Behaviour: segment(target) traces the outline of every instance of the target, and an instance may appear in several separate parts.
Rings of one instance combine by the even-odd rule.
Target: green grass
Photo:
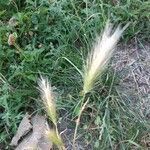
[[[5,1],[1,0],[0,3],[0,141],[3,145],[3,149],[9,149],[9,142],[16,131],[19,123],[22,117],[27,111],[30,112],[36,111],[39,107],[36,99],[39,95],[36,87],[39,74],[47,76],[55,87],[60,96],[57,101],[59,110],[64,109],[70,114],[68,118],[74,117],[73,111],[80,99],[79,93],[82,89],[82,82],[80,74],[77,70],[76,67],[82,70],[82,64],[88,52],[92,46],[93,39],[98,35],[103,28],[108,18],[114,23],[122,23],[123,25],[130,22],[130,25],[124,34],[123,41],[127,41],[136,36],[142,40],[148,40],[149,34],[149,29],[148,27],[150,19],[149,12],[150,2],[142,0],[119,0],[115,5],[112,1],[102,0],[87,0],[83,1],[79,0],[26,0],[23,2],[20,0],[13,1],[9,0]],[[134,145],[138,147],[142,146],[140,142],[142,136],[148,132],[148,122],[139,117],[137,113],[130,110],[130,104],[114,90],[115,84],[113,71],[106,71],[102,81],[102,85],[95,92],[90,94],[90,102],[87,109],[83,112],[82,120],[80,126],[80,132],[85,143],[91,142],[91,146],[95,149],[113,149],[115,146],[122,150],[129,149]],[[7,45],[8,35],[13,32],[17,33],[17,43],[24,52],[19,55],[15,47]],[[15,28],[8,26],[8,21],[12,16],[16,17],[18,24]],[[102,141],[99,136],[102,131]],[[108,80],[106,80],[106,73],[108,76]],[[70,126],[74,127],[74,123]]]

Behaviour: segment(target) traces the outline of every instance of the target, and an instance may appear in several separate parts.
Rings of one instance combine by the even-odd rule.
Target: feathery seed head
[[[63,146],[63,143],[61,138],[60,135],[57,134],[55,130],[51,129],[46,131],[46,135],[49,139],[49,140],[59,147]]]
[[[39,89],[41,93],[41,97],[46,108],[47,113],[49,116],[51,120],[55,125],[57,124],[57,120],[56,107],[55,105],[54,98],[51,85],[50,84],[48,81],[48,79],[46,78],[41,77],[39,80],[38,85],[39,85]]]
[[[97,41],[93,49],[88,56],[85,67],[84,68],[84,72],[83,81],[84,79],[83,91],[85,94],[87,93],[93,88],[96,81],[98,77],[99,76],[100,76],[102,72],[105,68],[108,63],[109,60],[112,55],[113,52],[115,47],[123,32],[126,28],[127,28],[128,24],[121,29],[119,25],[115,30],[114,31],[113,33],[112,29],[112,24],[108,23],[107,23],[102,35],[101,36],[97,38]]]

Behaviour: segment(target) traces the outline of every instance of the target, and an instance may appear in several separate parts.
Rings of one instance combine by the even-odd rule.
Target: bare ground
[[[138,110],[141,117],[143,117],[149,119],[150,117],[150,45],[148,42],[143,44],[137,39],[135,38],[131,43],[123,45],[119,45],[113,58],[113,62],[112,65],[115,69],[121,80],[118,89],[122,94],[123,95],[130,100],[132,106]]]

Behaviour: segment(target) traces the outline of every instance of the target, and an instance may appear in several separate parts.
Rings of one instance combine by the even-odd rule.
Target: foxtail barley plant
[[[101,36],[97,38],[97,39],[96,43],[94,47],[88,55],[87,59],[86,60],[85,66],[83,66],[84,70],[83,75],[83,97],[81,100],[80,111],[77,120],[74,135],[73,144],[73,148],[76,149],[75,146],[76,136],[80,120],[82,112],[85,107],[85,103],[87,105],[87,101],[85,102],[85,95],[91,91],[94,87],[96,83],[97,81],[98,83],[98,79],[102,74],[102,73],[106,67],[113,53],[115,47],[122,34],[124,31],[128,26],[128,24],[122,28],[119,26],[115,29],[113,29],[113,25],[108,22]]]
[[[63,145],[63,143],[60,135],[58,131],[57,122],[57,118],[56,107],[54,99],[54,96],[51,85],[50,84],[48,81],[48,79],[46,78],[41,77],[39,80],[38,85],[39,85],[39,89],[41,93],[41,98],[46,109],[47,114],[49,117],[49,118],[55,126],[55,130],[53,129],[48,130],[46,131],[46,135],[50,140],[52,142],[59,148],[57,149],[63,150],[65,149]]]
[[[119,25],[113,32],[112,28],[113,28],[112,24],[108,23],[107,23],[102,35],[99,37],[98,37],[95,45],[91,52],[89,54],[86,61],[86,66],[85,64],[84,68],[83,83],[84,81],[83,90],[84,94],[85,94],[91,91],[94,87],[95,83],[100,75],[101,75],[103,71],[107,65],[109,60],[113,53],[115,47],[123,32],[126,28],[127,28],[128,24],[122,28]]]
[[[46,109],[46,111],[48,115],[50,118],[50,119],[53,123],[55,126],[57,123],[57,119],[56,108],[54,100],[54,96],[52,92],[52,88],[49,82],[48,83],[48,79],[46,78],[41,77],[41,79],[39,79],[38,86],[39,84],[39,89],[41,93],[41,98],[43,102]]]

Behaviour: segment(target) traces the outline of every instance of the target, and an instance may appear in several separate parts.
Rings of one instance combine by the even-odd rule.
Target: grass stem
[[[85,103],[84,104],[85,95],[84,95],[82,100],[81,103],[81,107],[78,118],[77,117],[76,123],[74,135],[73,142],[73,150],[76,150],[75,142],[76,142],[77,131],[79,126],[82,113],[84,111],[85,107],[88,103],[89,101],[89,97]]]

